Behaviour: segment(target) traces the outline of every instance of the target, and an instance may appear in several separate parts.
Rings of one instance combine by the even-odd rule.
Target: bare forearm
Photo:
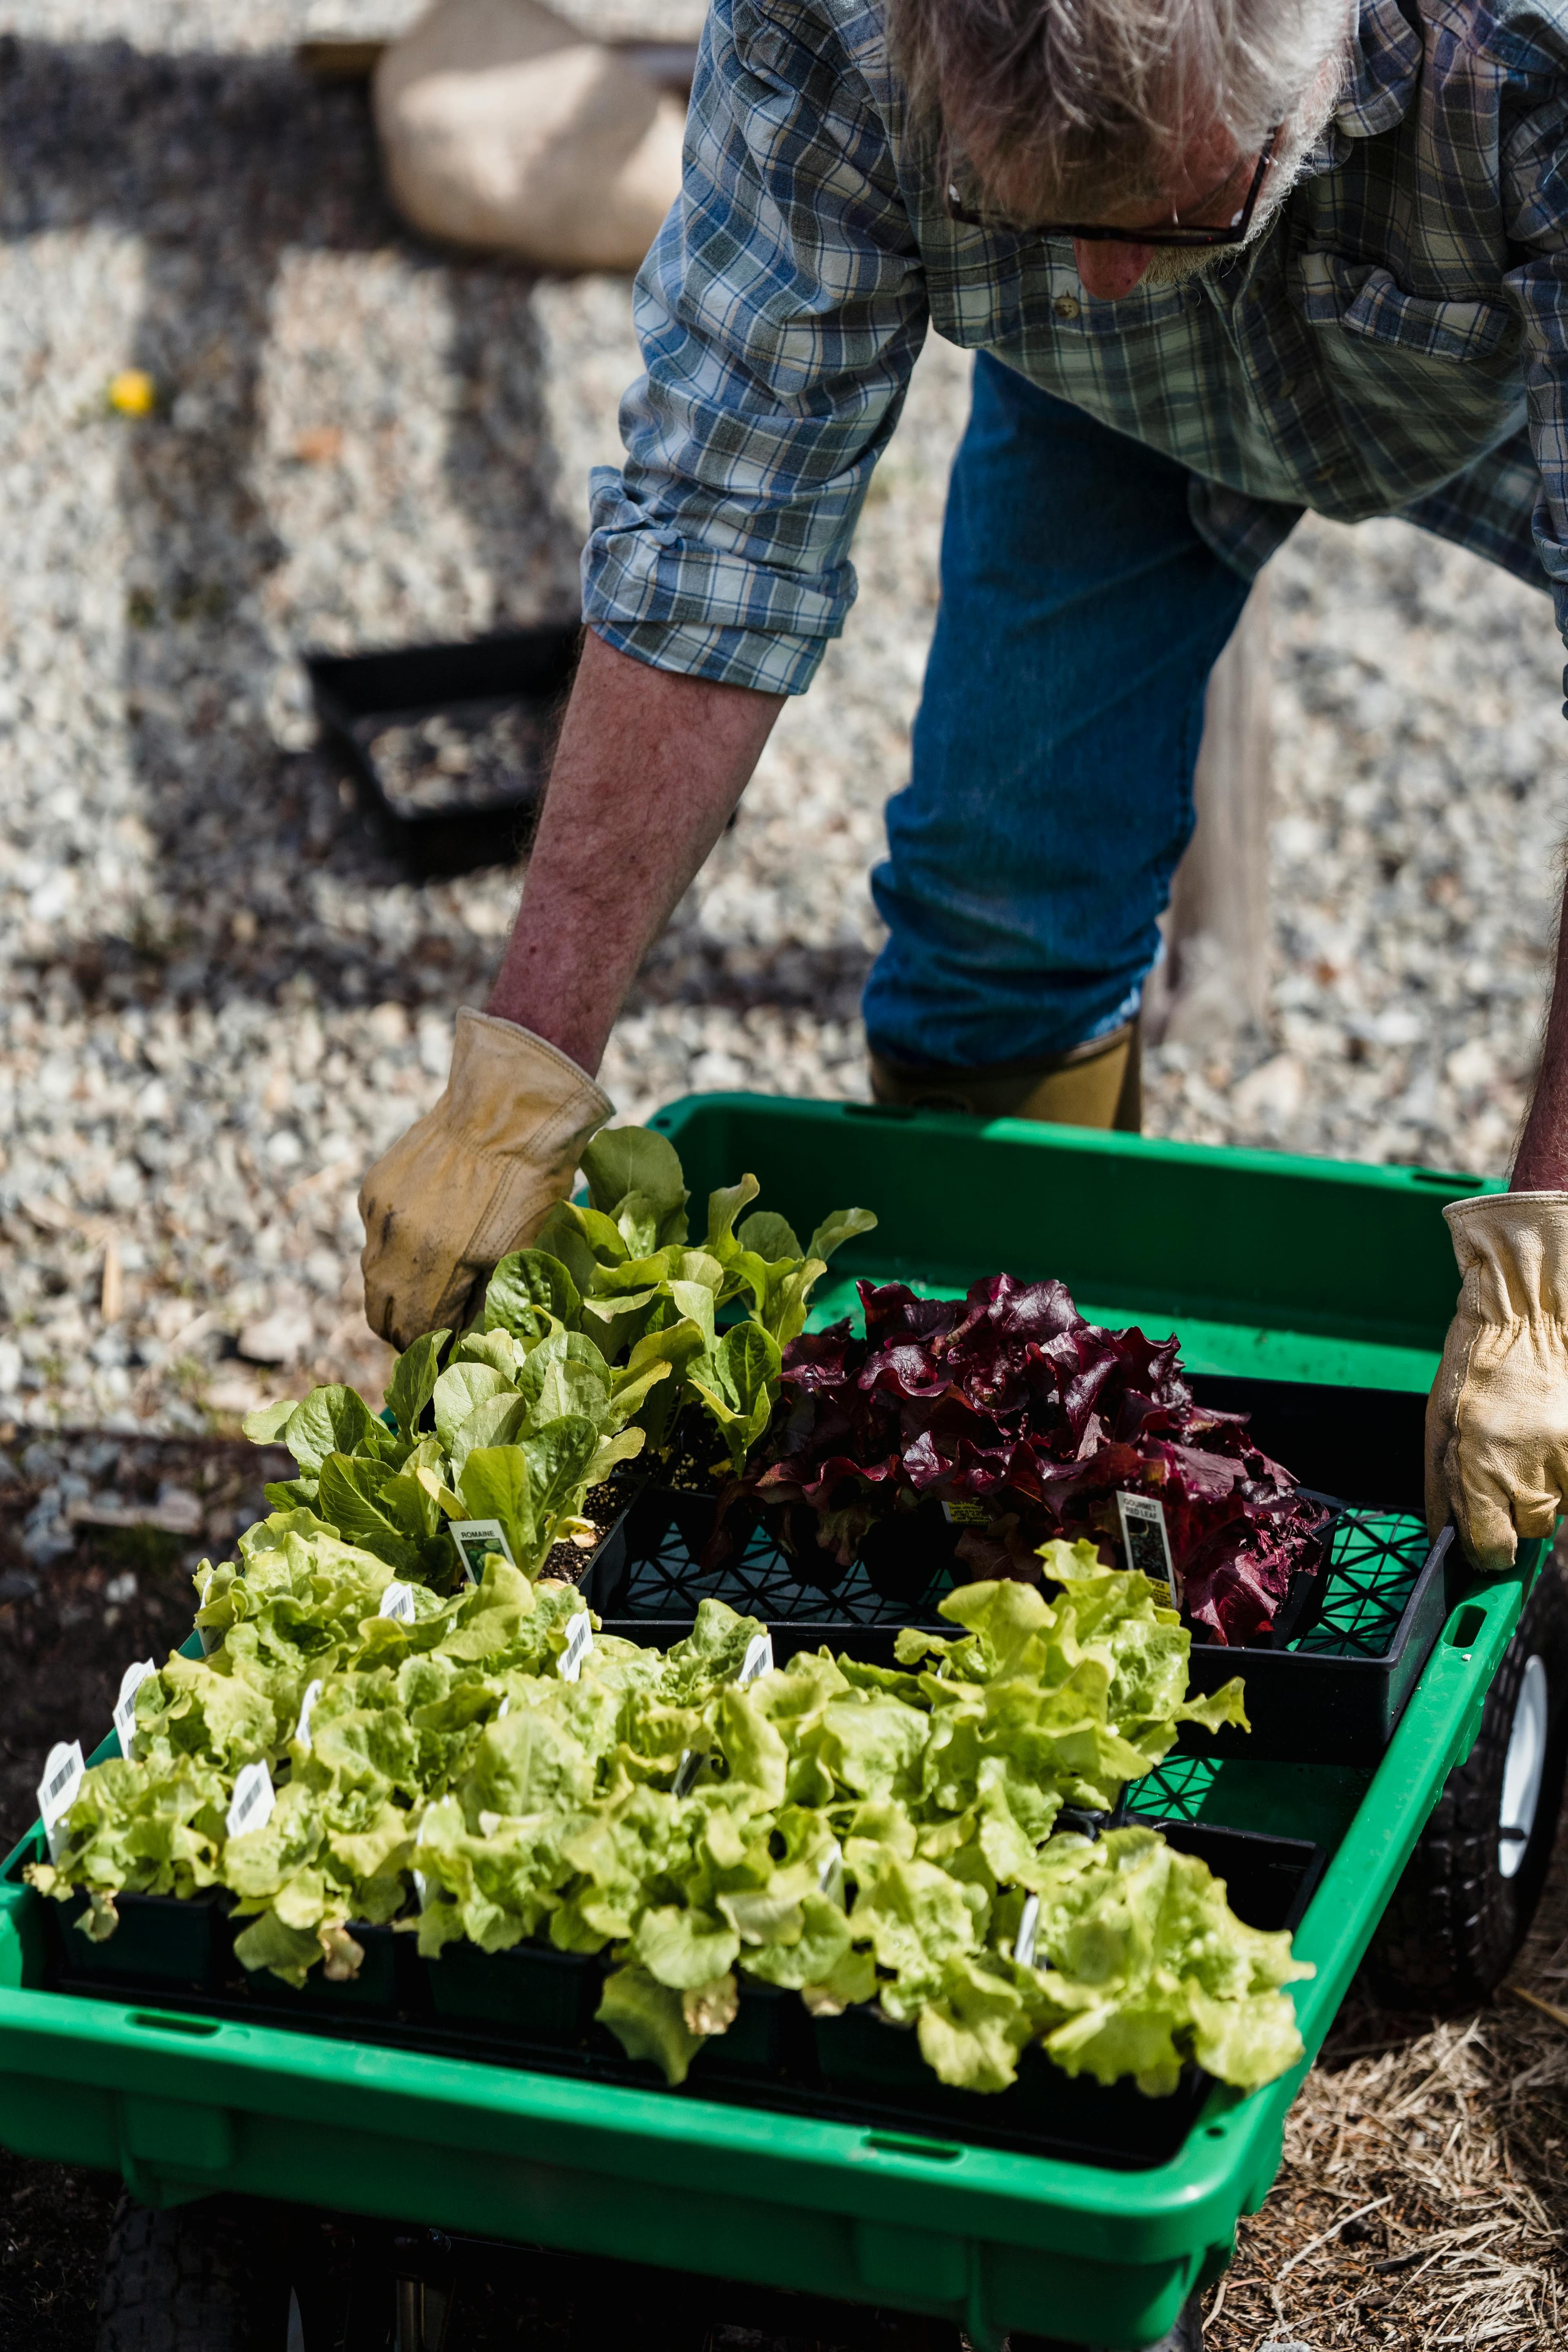
[[[526,876],[522,904],[487,1011],[535,1031],[592,1074],[643,957],[709,854],[748,781],[781,707],[782,698],[650,667],[612,649],[588,633]]]
[[[1511,1189],[1516,1192],[1568,1190],[1568,906],[1566,902],[1560,922],[1554,983],[1540,1070],[1511,1180]]]

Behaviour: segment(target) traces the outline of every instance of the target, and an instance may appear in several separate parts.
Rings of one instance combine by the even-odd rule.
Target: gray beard
[[[1266,236],[1274,225],[1333,117],[1349,68],[1348,50],[1328,61],[1292,119],[1280,132],[1274,163],[1243,244],[1196,247],[1154,247],[1139,287],[1152,290],[1179,285],[1225,269]]]

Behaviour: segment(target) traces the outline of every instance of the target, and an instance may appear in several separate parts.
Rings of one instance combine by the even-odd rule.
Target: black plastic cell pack
[[[542,625],[461,644],[426,646],[353,656],[316,656],[306,662],[322,734],[342,758],[389,846],[419,876],[450,876],[519,857],[548,773],[555,728],[574,673],[582,630],[574,621]]]
[[[1384,1750],[1467,1572],[1448,1531],[1432,1544],[1420,1514],[1424,1398],[1277,1381],[1198,1380],[1192,1384],[1204,1402],[1248,1412],[1262,1450],[1282,1461],[1333,1513],[1310,1574],[1301,1579],[1269,1644],[1229,1646],[1194,1635],[1189,1685],[1205,1694],[1240,1675],[1251,1731],[1183,1729],[1183,1749],[1268,1760],[1373,1764]],[[923,1507],[900,1544],[843,1570],[807,1538],[792,1543],[788,1514],[742,1504],[725,1520],[724,1564],[709,1568],[716,1507],[712,1493],[643,1485],[583,1572],[579,1587],[610,1633],[664,1647],[690,1633],[698,1601],[709,1594],[768,1624],[775,1662],[822,1647],[891,1666],[898,1631],[910,1623],[950,1636],[959,1630],[937,1614],[943,1595],[967,1574],[952,1550],[958,1534],[935,1504]]]
[[[354,1927],[366,1959],[353,1982],[331,1983],[316,1969],[298,1992],[266,1972],[247,1975],[233,1957],[234,1922],[222,1894],[184,1899],[121,1894],[119,1927],[106,1942],[93,1944],[75,1925],[79,1904],[42,1901],[46,1980],[53,1990],[225,2017],[663,2090],[662,2078],[651,2065],[632,2063],[595,2018],[607,1962],[532,1943],[490,1956],[462,1943],[425,1962],[413,1935],[388,1927]],[[1124,2168],[1153,2167],[1175,2154],[1213,2088],[1211,2078],[1190,2067],[1174,2094],[1149,2099],[1128,2082],[1103,2089],[1089,2078],[1068,2078],[1036,2047],[1024,2053],[1016,2086],[995,2095],[944,2087],[924,2064],[913,2030],[887,2025],[870,2010],[814,2020],[797,1996],[742,1977],[737,2020],[700,2053],[679,2095],[743,2104]],[[1251,1926],[1272,1930],[1298,1926],[1327,1859],[1312,1843],[1201,1824],[1152,1822],[1176,1849],[1199,1855],[1226,1884],[1232,1908]],[[25,1847],[12,1866],[37,1856]]]

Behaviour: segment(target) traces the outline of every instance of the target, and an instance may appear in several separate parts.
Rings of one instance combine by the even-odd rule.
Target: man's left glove
[[[1568,1192],[1487,1195],[1445,1207],[1462,1280],[1458,1302],[1426,1412],[1426,1516],[1434,1537],[1451,1513],[1471,1564],[1494,1574],[1513,1565],[1519,1538],[1550,1538],[1568,1502]]]
[[[362,1256],[367,1320],[375,1332],[401,1349],[427,1330],[457,1325],[475,1284],[505,1255],[531,1241],[552,1203],[568,1196],[584,1146],[614,1110],[608,1097],[579,1066],[555,1047],[519,1024],[466,1008],[458,1012],[448,1085],[431,1111],[414,1124],[367,1172],[358,1200],[367,1238]]]

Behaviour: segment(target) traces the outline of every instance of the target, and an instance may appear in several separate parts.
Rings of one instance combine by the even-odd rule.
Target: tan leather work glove
[[[1558,1515],[1568,1508],[1568,1192],[1542,1192],[1485,1196],[1445,1207],[1463,1282],[1426,1412],[1426,1512],[1434,1537],[1451,1513],[1471,1564],[1491,1573],[1512,1565],[1520,1538],[1551,1538]]]
[[[358,1200],[367,1238],[362,1256],[367,1319],[374,1330],[401,1349],[429,1329],[456,1327],[473,1286],[502,1256],[531,1240],[552,1203],[569,1195],[583,1148],[614,1109],[605,1093],[567,1056],[526,1028],[467,1008],[459,1011],[447,1087],[431,1111],[415,1123],[367,1172]]]

